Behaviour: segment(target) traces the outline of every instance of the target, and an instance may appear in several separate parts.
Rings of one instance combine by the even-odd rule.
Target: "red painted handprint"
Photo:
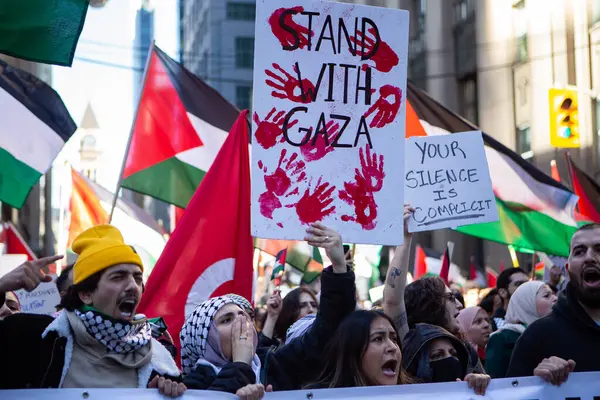
[[[371,154],[370,148],[367,144],[365,153],[362,148],[359,151],[361,166],[361,173],[356,168],[355,172],[357,179],[359,177],[365,180],[365,186],[368,191],[373,192],[377,192],[381,190],[383,185],[383,181],[386,175],[384,171],[384,160],[383,155],[379,155],[379,162],[376,153]],[[366,157],[364,156],[366,151]]]
[[[333,201],[332,195],[335,189],[335,186],[330,186],[330,183],[322,183],[322,177],[318,179],[315,191],[311,195],[311,184],[309,184],[303,195],[296,205],[285,206],[290,208],[294,207],[301,223],[308,224],[321,221],[327,216],[331,214],[335,211],[335,206],[330,206]]]
[[[310,31],[305,27],[293,21],[293,14],[304,12],[304,8],[300,6],[298,6],[291,8],[282,8],[278,9],[270,16],[268,21],[275,36],[280,42],[284,50],[294,50],[298,48],[302,49],[308,45],[309,37],[314,36],[314,32]],[[284,24],[298,34],[298,38],[289,31],[282,28],[280,22],[281,15],[287,12],[284,18]],[[288,10],[292,10],[296,13],[289,12]]]
[[[282,149],[278,165],[275,171],[271,175],[266,175],[268,171],[262,161],[258,161],[258,167],[265,173],[264,180],[267,191],[259,196],[259,201],[261,214],[267,218],[272,219],[274,211],[282,207],[280,198],[283,196],[287,197],[299,193],[299,189],[293,185],[306,180],[305,164],[303,160],[298,160],[298,154],[294,153],[290,158],[286,158],[287,150]]]
[[[282,130],[286,112],[285,111],[281,111],[275,114],[277,112],[276,108],[272,108],[263,121],[260,121],[258,114],[255,112],[253,116],[254,121],[257,125],[257,128],[255,136],[257,142],[265,149],[271,148],[277,144],[277,142],[282,143],[285,141]],[[298,123],[298,119],[288,123],[288,128],[292,127]]]
[[[385,41],[381,40],[375,54],[371,55],[369,60],[374,62],[374,67],[379,71],[385,73],[390,72],[399,62],[399,57]],[[373,50],[376,43],[376,36],[377,34],[374,28],[370,28],[368,31],[373,37],[365,35],[360,31],[357,32],[357,37],[352,36],[351,39],[356,47],[356,53],[362,57],[362,56],[370,54]],[[364,38],[364,47],[359,52],[359,47],[361,47]],[[368,64],[363,64],[363,71],[367,68]]]
[[[315,93],[315,88],[311,81],[307,79],[302,79],[302,88],[298,79],[297,79],[280,67],[278,63],[272,63],[273,67],[282,75],[278,75],[272,71],[267,69],[264,73],[274,80],[267,79],[266,84],[277,90],[272,91],[271,96],[282,99],[288,99],[293,102],[306,104],[312,101],[310,93]],[[297,72],[296,65],[293,69]]]
[[[375,201],[374,194],[382,189],[385,174],[383,170],[384,161],[382,155],[378,159],[376,153],[371,154],[367,145],[366,153],[366,157],[361,148],[359,152],[361,164],[361,170],[355,169],[355,182],[344,182],[344,190],[339,192],[340,199],[354,207],[355,216],[345,215],[341,217],[343,221],[351,221],[359,223],[366,230],[371,230],[375,228],[377,215],[377,205]]]
[[[334,150],[334,147],[331,145],[337,136],[340,125],[329,120],[325,127],[325,132],[317,133],[316,140],[313,146],[313,139],[309,140],[306,144],[300,147],[300,151],[302,155],[307,162],[315,161],[321,159]],[[312,136],[312,126],[310,129]],[[325,135],[327,136],[327,140],[325,139]]]
[[[402,97],[402,92],[400,88],[389,85],[384,85],[379,90],[380,97],[367,111],[364,115],[366,119],[368,118],[377,111],[377,112],[371,121],[368,127],[375,128],[381,128],[393,122],[400,108]],[[390,95],[392,97],[391,101],[387,100]]]

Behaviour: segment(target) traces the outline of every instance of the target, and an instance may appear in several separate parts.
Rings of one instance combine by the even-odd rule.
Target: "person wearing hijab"
[[[430,383],[453,382],[463,380],[479,395],[484,395],[491,379],[489,375],[477,373],[473,373],[473,369],[469,366],[470,362],[470,356],[465,344],[454,335],[439,326],[423,323],[418,323],[406,335],[403,342],[404,348],[402,362],[407,372],[421,383]]]
[[[11,291],[6,293],[5,298],[5,302],[0,308],[0,318],[3,318],[21,312],[21,308],[20,303],[17,296],[14,292]]]
[[[180,333],[182,366],[186,385],[192,389],[204,390],[209,388],[232,393],[249,384],[261,384],[269,390],[294,390],[314,381],[324,361],[322,355],[327,344],[344,318],[356,308],[354,274],[346,265],[341,236],[336,232],[316,222],[307,231],[306,240],[310,245],[324,247],[333,266],[324,269],[321,276],[322,284],[321,305],[311,329],[303,335],[276,349],[257,346],[258,338],[255,328],[242,308],[229,297],[225,296],[208,300],[200,305],[188,316]]]
[[[551,313],[552,307],[557,300],[557,297],[549,286],[543,282],[539,281],[529,281],[518,287],[511,297],[505,319],[505,324],[496,332],[491,335],[489,341],[486,352],[486,371],[494,378],[505,378],[513,350],[517,341],[528,325],[539,319]]]
[[[464,339],[476,350],[480,360],[485,367],[485,350],[492,330],[491,329],[490,319],[486,311],[480,307],[476,306],[461,310],[457,318],[461,328]]]

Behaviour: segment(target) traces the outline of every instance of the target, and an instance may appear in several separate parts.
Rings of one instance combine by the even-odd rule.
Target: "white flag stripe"
[[[0,147],[6,150],[17,159],[43,174],[48,170],[65,143],[57,133],[42,121],[20,102],[0,87]]]

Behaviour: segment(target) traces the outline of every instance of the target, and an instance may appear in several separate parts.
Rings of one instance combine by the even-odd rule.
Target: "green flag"
[[[0,5],[0,52],[15,57],[31,61],[64,66],[71,66],[78,40],[82,31],[88,7],[89,0],[1,0]]]

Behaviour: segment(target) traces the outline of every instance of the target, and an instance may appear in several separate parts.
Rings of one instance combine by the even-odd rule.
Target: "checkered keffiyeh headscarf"
[[[180,333],[182,369],[184,374],[189,374],[194,368],[198,360],[205,358],[207,346],[209,331],[215,316],[222,307],[229,303],[237,304],[233,299],[227,296],[222,296],[207,300],[199,305],[187,318]]]
[[[247,299],[242,296],[235,294],[228,294],[225,296],[231,298],[234,302],[245,310],[253,310],[253,306],[252,305]]]

